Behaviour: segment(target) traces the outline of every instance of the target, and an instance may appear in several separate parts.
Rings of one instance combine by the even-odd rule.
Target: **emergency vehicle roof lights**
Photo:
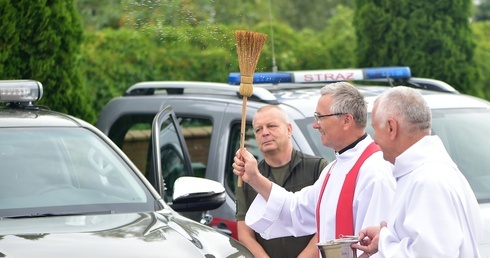
[[[357,69],[335,69],[321,70],[301,71],[279,72],[258,72],[254,73],[253,84],[268,83],[276,84],[279,83],[289,83],[293,82],[300,83],[328,82],[345,81],[367,80],[374,79],[407,79],[411,77],[411,72],[409,67],[381,67]],[[228,79],[228,83],[234,85],[240,85],[240,73],[230,73]]]
[[[43,90],[42,84],[40,82],[31,80],[0,80],[0,103],[17,102],[32,102],[40,100],[42,98]]]
[[[275,84],[280,83],[288,83],[292,82],[292,74],[289,72],[256,72],[258,73],[254,73],[253,84],[269,83]],[[235,85],[239,85],[240,83],[240,73],[230,73],[228,80],[229,84]]]

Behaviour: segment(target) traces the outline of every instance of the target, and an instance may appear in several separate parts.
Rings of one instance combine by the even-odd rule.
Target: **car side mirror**
[[[180,212],[187,211],[203,211],[216,209],[222,205],[226,200],[225,189],[221,184],[215,181],[207,179],[194,177],[184,176],[177,179],[174,184],[173,202],[170,206],[176,211]]]

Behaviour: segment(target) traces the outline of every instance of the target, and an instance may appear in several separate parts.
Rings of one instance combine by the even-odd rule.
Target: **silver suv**
[[[118,147],[93,125],[69,115],[53,111],[35,103],[42,98],[43,90],[41,83],[29,80],[0,81],[0,257],[249,257],[253,256],[240,242],[179,214],[175,210],[208,210],[220,206],[225,200],[225,188],[217,182],[197,177],[181,177],[174,183],[173,210],[161,197],[161,175],[192,166],[180,157],[187,156],[185,145],[181,148],[176,140],[183,137],[171,108],[164,108],[154,116],[152,149],[146,149],[152,157],[151,168],[147,171],[148,181]]]
[[[490,138],[487,134],[490,130],[490,103],[484,100],[458,93],[454,88],[439,80],[411,77],[409,67],[383,67],[377,68],[264,73],[255,73],[253,95],[247,100],[247,125],[245,146],[258,158],[262,158],[259,150],[256,145],[251,125],[252,118],[257,109],[267,104],[280,105],[290,116],[293,128],[293,142],[295,147],[306,153],[322,156],[331,162],[334,158],[333,151],[321,145],[320,134],[312,128],[313,116],[319,96],[319,89],[329,82],[345,80],[352,81],[365,96],[371,110],[374,99],[381,93],[393,85],[403,85],[418,88],[425,97],[433,112],[433,133],[440,136],[449,152],[469,181],[480,203],[482,211],[488,221],[483,253],[490,255],[490,236],[490,165]],[[231,167],[233,157],[240,144],[240,129],[242,105],[243,101],[239,93],[239,73],[230,73],[229,83],[222,83],[171,81],[141,82],[130,87],[125,94],[110,101],[100,115],[97,126],[124,150],[142,171],[146,171],[149,165],[146,161],[151,136],[146,131],[151,125],[152,118],[159,110],[168,105],[172,106],[179,120],[189,151],[194,175],[218,181],[225,187],[227,195],[225,204],[215,210],[202,214],[186,214],[196,220],[209,221],[212,226],[237,238],[236,230],[234,192],[236,180]],[[172,179],[181,175],[166,175],[167,192],[171,197]],[[372,134],[372,129],[368,125],[367,131]]]

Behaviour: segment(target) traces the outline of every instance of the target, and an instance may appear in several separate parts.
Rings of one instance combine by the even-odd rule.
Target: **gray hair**
[[[406,128],[409,133],[420,131],[425,131],[430,133],[432,115],[431,110],[425,100],[419,92],[411,88],[404,86],[398,86],[390,89],[385,92],[376,99],[375,103],[378,103],[376,114],[376,118],[380,119],[384,125],[388,116],[399,118],[398,120],[402,128]]]
[[[321,95],[330,95],[332,98],[331,113],[347,113],[352,115],[356,124],[361,128],[366,128],[367,122],[367,104],[363,96],[356,87],[349,83],[345,82],[338,82],[325,85],[320,91]]]
[[[287,124],[291,123],[289,121],[289,117],[286,111],[279,106],[275,105],[265,105],[267,106],[260,107],[256,112],[256,114],[261,112],[263,111],[267,111],[273,109],[274,109],[280,112],[279,113],[281,120]],[[254,123],[253,121],[253,125],[254,127]]]

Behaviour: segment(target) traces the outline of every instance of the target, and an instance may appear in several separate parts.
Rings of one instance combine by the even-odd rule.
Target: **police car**
[[[479,201],[486,218],[490,218],[490,139],[487,135],[490,130],[490,103],[478,98],[462,94],[443,81],[426,78],[413,77],[409,67],[378,67],[363,69],[342,69],[262,73],[258,72],[254,74],[253,95],[247,99],[246,117],[247,125],[245,147],[261,160],[261,154],[255,142],[251,124],[253,116],[258,108],[268,104],[280,105],[289,115],[293,128],[292,140],[295,147],[303,152],[325,157],[329,162],[334,159],[333,151],[321,145],[319,132],[313,129],[313,115],[320,95],[319,91],[326,83],[345,80],[353,83],[365,95],[370,112],[374,100],[378,95],[394,85],[403,85],[417,88],[425,97],[433,112],[433,133],[439,135],[450,154],[470,183]],[[185,214],[196,220],[201,220],[222,231],[237,238],[236,230],[234,192],[237,180],[231,166],[235,152],[240,146],[240,131],[242,107],[243,101],[239,93],[240,73],[230,73],[227,83],[196,82],[186,81],[164,81],[142,82],[129,87],[125,94],[110,101],[100,115],[97,127],[115,141],[143,171],[150,165],[145,161],[146,153],[151,136],[144,133],[151,124],[151,118],[162,108],[168,105],[172,106],[179,120],[190,155],[192,166],[186,173],[220,182],[226,188],[226,203],[215,210],[202,214]],[[490,221],[488,221],[481,253],[490,255]],[[368,133],[373,132],[368,121]],[[165,180],[168,185],[172,185],[172,180]]]
[[[35,105],[41,98],[44,90],[40,82],[29,80],[0,81],[0,257],[252,257],[251,253],[237,241],[216,231],[211,228],[180,215],[174,210],[208,210],[220,206],[226,200],[223,185],[214,181],[193,177],[181,177],[174,182],[173,209],[164,202],[159,192],[163,186],[161,175],[187,164],[178,157],[187,156],[185,145],[181,148],[174,139],[182,139],[180,128],[174,121],[175,115],[169,107],[156,113],[152,132],[155,137],[148,152],[154,154],[150,160],[153,168],[147,171],[148,180],[118,147],[105,135],[95,127],[77,118],[50,110],[46,107]]]

